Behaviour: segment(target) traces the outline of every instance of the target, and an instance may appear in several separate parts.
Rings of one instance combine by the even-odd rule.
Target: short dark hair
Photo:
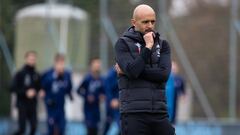
[[[32,50],[28,51],[25,53],[25,57],[26,59],[29,55],[34,54],[32,55],[37,55],[37,52]]]
[[[57,53],[55,56],[54,62],[55,60],[55,62],[60,61],[64,61],[65,59],[65,55],[61,53]]]
[[[101,59],[99,57],[95,57],[91,59],[89,64],[91,65],[94,61],[99,61]]]

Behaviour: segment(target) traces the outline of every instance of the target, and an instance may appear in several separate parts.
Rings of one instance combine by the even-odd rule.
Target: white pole
[[[235,22],[237,21],[238,15],[238,0],[232,0],[231,3],[231,15],[230,32],[230,38],[229,55],[229,117],[231,120],[235,120],[236,118],[236,109],[237,83],[237,32],[235,26]]]
[[[69,21],[68,17],[66,18],[62,18],[60,21],[60,32],[59,47],[59,52],[65,54],[66,54],[67,50],[67,40],[68,36],[67,38],[68,34],[68,22],[69,24],[68,19]]]

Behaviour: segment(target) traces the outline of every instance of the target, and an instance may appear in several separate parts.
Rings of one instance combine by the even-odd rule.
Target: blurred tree
[[[1,63],[0,70],[0,101],[0,116],[8,116],[10,111],[10,95],[7,88],[8,88],[10,73],[7,68],[4,59],[3,54],[1,49],[0,51],[0,65]],[[13,32],[11,28],[11,23],[10,23],[12,11],[11,10],[11,1],[5,0],[1,0],[0,5],[0,31],[5,35],[6,39],[6,40],[11,41],[13,38],[12,34]],[[11,43],[13,43],[12,41]]]
[[[229,10],[230,12],[229,6],[223,6],[211,4],[212,5],[208,4],[203,1],[198,1],[197,6],[191,10],[189,15],[183,17],[175,18],[173,20],[176,29],[184,48],[197,75],[200,81],[212,107],[217,117],[228,117],[228,78],[229,80],[228,72],[229,60],[228,62],[229,54],[229,19],[230,21]],[[198,102],[193,102],[193,117],[201,117],[205,116],[203,112],[202,108]],[[240,95],[240,93],[238,93],[238,98]],[[240,57],[238,54],[238,60]],[[238,71],[238,77],[240,74]],[[240,86],[238,83],[238,89]],[[239,111],[239,105],[238,108]]]
[[[42,2],[44,2],[44,0],[33,0],[35,1],[29,0],[1,0],[0,3],[0,30],[3,34],[6,40],[6,41],[11,53],[12,54],[14,46],[14,40],[15,20],[15,15],[18,10],[26,6]],[[1,49],[0,51],[0,64],[1,62],[0,71],[0,101],[0,117],[3,116],[9,116],[10,114],[10,99],[9,86],[11,78],[10,71],[9,73],[8,69],[6,65],[6,62],[3,56],[2,51]]]
[[[83,9],[84,10],[88,12],[90,23],[90,39],[89,43],[90,47],[89,50],[90,55],[90,59],[94,58],[99,56],[99,45],[100,47],[99,40],[100,23],[99,20],[99,0],[88,0],[90,1],[82,0],[73,0],[72,3],[72,5]]]

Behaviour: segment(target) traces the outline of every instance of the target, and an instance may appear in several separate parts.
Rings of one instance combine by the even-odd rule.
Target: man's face
[[[149,32],[154,30],[155,26],[156,18],[154,13],[144,13],[139,15],[133,19],[132,20],[132,25],[135,26],[135,30],[140,32],[144,34],[148,33]]]
[[[101,69],[101,61],[97,59],[98,60],[93,60],[91,64],[91,71],[94,76],[99,76]]]
[[[179,71],[178,66],[175,62],[172,62],[172,71],[174,74],[178,74]]]
[[[27,55],[25,59],[27,65],[34,66],[35,66],[36,62],[36,54],[32,53],[30,53],[29,55],[28,53],[28,57]]]
[[[64,72],[65,66],[65,61],[62,59],[55,61],[55,68],[56,72],[60,74]]]

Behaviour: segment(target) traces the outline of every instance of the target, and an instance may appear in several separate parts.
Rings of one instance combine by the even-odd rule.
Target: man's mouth
[[[145,33],[152,32],[154,31],[152,29],[148,29],[144,31],[147,32]]]

